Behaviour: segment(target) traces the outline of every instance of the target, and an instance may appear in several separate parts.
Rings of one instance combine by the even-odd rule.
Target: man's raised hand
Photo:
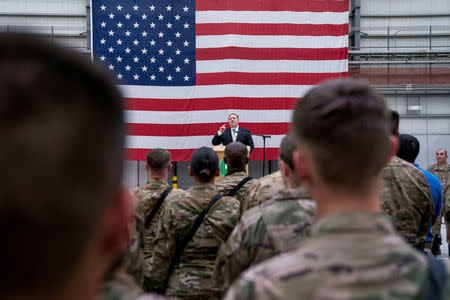
[[[223,133],[226,129],[226,124],[225,124],[220,127],[219,132]]]

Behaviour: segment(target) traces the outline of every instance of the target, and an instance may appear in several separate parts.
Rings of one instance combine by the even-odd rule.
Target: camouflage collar
[[[187,190],[190,191],[207,191],[216,190],[216,188],[213,184],[209,183],[196,183]]]
[[[385,235],[388,234],[396,234],[393,226],[390,220],[383,213],[367,213],[363,212],[353,213],[349,212],[347,213],[340,213],[327,216],[316,222],[312,227],[312,237],[316,237],[333,234],[349,234],[353,233],[355,234],[381,233]]]
[[[306,200],[312,200],[310,195],[309,195],[305,189],[301,188],[296,188],[298,189],[283,189],[278,192],[274,197],[273,199],[274,201],[295,200],[305,199]]]
[[[162,179],[158,178],[151,178],[147,183],[147,184],[150,183],[167,183],[167,180]]]
[[[149,188],[153,186],[159,186],[163,185],[165,186],[169,186],[168,182],[166,180],[157,178],[159,179],[150,179],[143,187],[144,189]]]
[[[450,165],[448,164],[441,166],[440,167],[437,163],[431,166],[433,167],[437,170],[442,171],[446,170],[450,170]]]

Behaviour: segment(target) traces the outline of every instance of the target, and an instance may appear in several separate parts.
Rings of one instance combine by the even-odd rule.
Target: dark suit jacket
[[[254,148],[254,145],[250,131],[250,130],[243,128],[239,127],[238,134],[236,140],[237,141],[242,143],[247,146],[250,146],[250,152],[252,152]],[[222,143],[225,146],[233,142],[231,132],[231,128],[227,128],[220,136],[216,133],[212,140],[212,144],[214,145],[218,145]]]

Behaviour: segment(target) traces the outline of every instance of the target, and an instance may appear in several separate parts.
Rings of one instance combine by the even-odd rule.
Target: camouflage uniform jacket
[[[217,298],[219,294],[219,288],[214,277],[215,261],[219,247],[226,239],[236,224],[240,216],[239,212],[240,202],[234,198],[224,196],[211,208],[194,236],[184,250],[179,261],[175,266],[169,278],[167,287],[165,291],[166,295],[188,299]],[[195,220],[208,205],[212,199],[218,192],[212,184],[196,184],[186,191],[184,195],[179,195],[168,203],[160,219],[155,244],[155,250],[153,258],[153,267],[150,273],[150,291],[164,292],[164,283],[168,276],[169,267],[173,259],[177,247],[193,225]]]
[[[384,169],[384,187],[381,199],[383,211],[390,216],[396,230],[412,245],[419,249],[423,249],[429,229],[430,222],[431,218],[434,214],[434,206],[430,188],[423,172],[414,166],[403,160],[395,156]]]
[[[245,213],[225,244],[220,248],[216,262],[216,278],[219,284],[223,285],[223,291],[245,270],[251,266],[277,255],[297,248],[300,242],[310,236],[310,226],[314,222],[316,207],[315,203],[304,189],[291,189],[289,190],[283,190],[273,199],[264,203],[260,206],[255,207]]]
[[[131,229],[131,238],[130,243],[127,248],[124,255],[124,262],[127,273],[131,275],[138,284],[142,284],[145,274],[145,261],[142,249],[143,245],[144,222],[142,218],[139,214],[135,213],[134,222],[130,225]]]
[[[170,299],[162,296],[147,294],[143,294],[142,290],[139,287],[133,280],[130,276],[125,273],[116,272],[107,280],[103,284],[100,293],[97,297],[98,300],[159,300]]]
[[[166,180],[160,179],[150,179],[148,183],[136,189],[135,194],[138,199],[138,204],[137,211],[144,221],[144,225],[146,219],[150,214],[153,208],[159,199],[161,195],[169,186]],[[143,247],[144,258],[146,265],[146,275],[147,277],[151,268],[151,263],[154,247],[154,241],[156,234],[156,228],[158,223],[159,217],[161,214],[165,205],[170,197],[168,195],[150,224],[147,230],[143,227],[144,232]],[[179,189],[175,189],[170,192],[170,195],[181,195],[184,191]]]
[[[448,164],[441,167],[439,167],[437,163],[432,165],[431,165],[427,170],[437,177],[440,180],[443,194],[445,194],[445,193],[447,186],[447,182],[449,175],[448,177],[450,170],[450,165],[448,165]]]
[[[220,193],[225,194],[229,192],[236,186],[245,178],[248,176],[245,172],[236,172],[231,174],[227,175],[223,178],[217,180],[215,183],[217,189]],[[248,191],[257,181],[256,179],[251,179],[244,184],[239,190],[234,197],[235,198],[240,201],[241,205],[241,209],[240,211],[241,215],[246,210],[247,206],[247,198],[245,197]]]
[[[260,264],[248,270],[232,285],[225,298],[226,300],[237,299],[337,299],[341,300],[398,299],[420,299],[420,295],[428,285],[428,265],[425,257],[405,242],[403,238],[396,233],[389,219],[382,214],[368,213],[342,213],[325,217],[312,226],[312,237],[304,241],[299,249],[276,257]],[[448,278],[444,288],[444,300],[450,296],[450,281]],[[450,266],[446,259],[445,264],[448,274]]]
[[[257,180],[257,183],[252,186],[244,197],[248,199],[247,202],[247,209],[257,206],[263,203],[272,199],[280,190],[285,189],[285,186],[280,171],[272,173],[261,178]]]
[[[440,180],[442,189],[443,199],[442,211],[441,215],[444,216],[446,222],[447,228],[450,223],[450,192],[448,188],[450,184],[449,179],[450,165],[448,164],[440,168],[437,164],[432,164],[427,170],[436,176]],[[440,233],[440,227],[435,231]],[[441,222],[435,222],[440,223]]]

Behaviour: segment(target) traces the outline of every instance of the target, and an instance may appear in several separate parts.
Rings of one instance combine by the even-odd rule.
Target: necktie
[[[234,143],[236,140],[236,129],[232,129],[232,139]]]

